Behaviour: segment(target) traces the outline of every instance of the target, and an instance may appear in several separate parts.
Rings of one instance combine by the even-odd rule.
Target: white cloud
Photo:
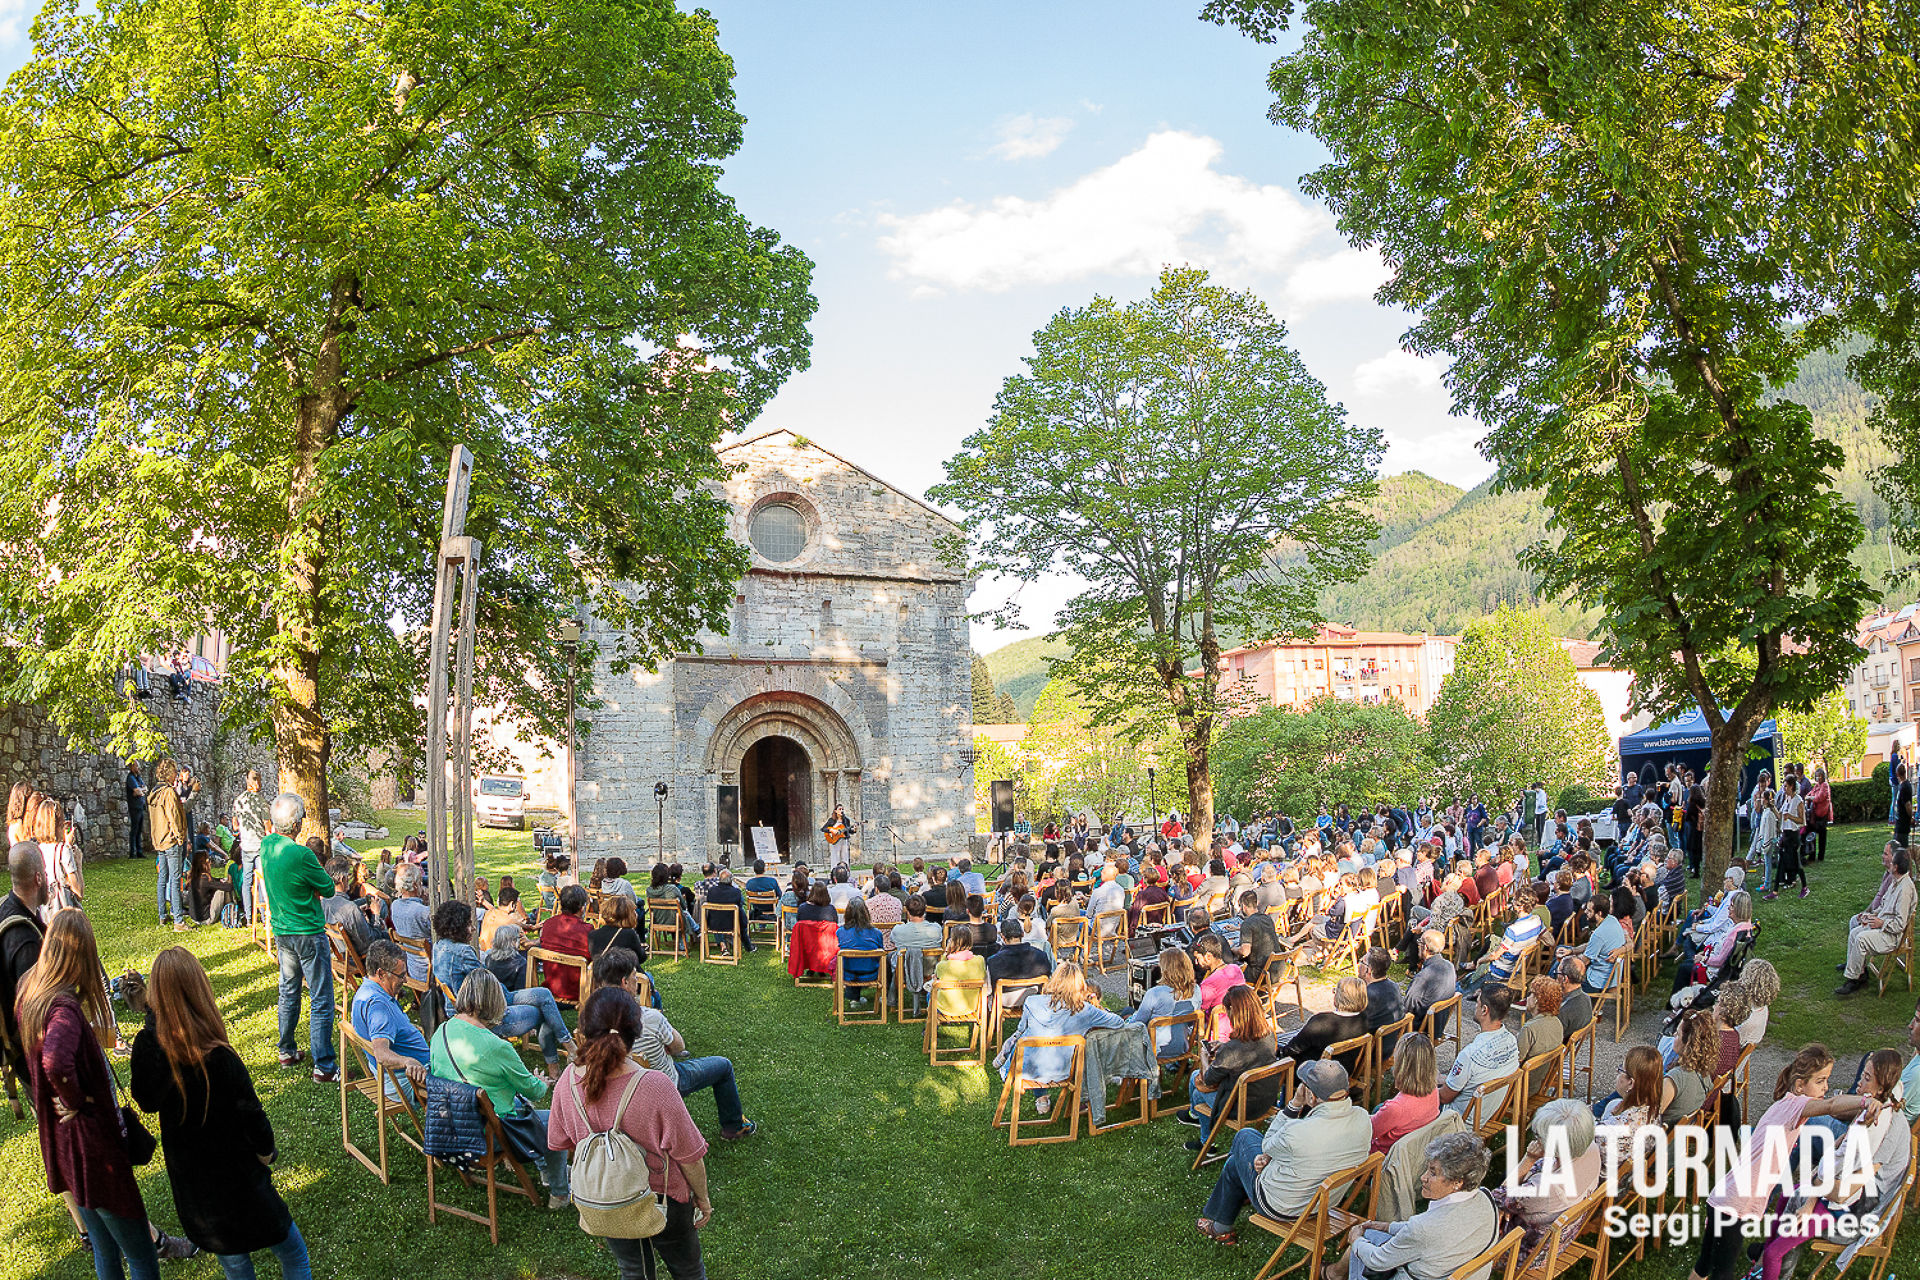
[[[1302,262],[1289,273],[1286,285],[1286,297],[1294,307],[1307,307],[1326,302],[1368,299],[1389,277],[1390,273],[1377,251],[1347,248],[1325,257]]]
[[[1075,124],[1069,117],[1037,117],[1028,112],[1002,120],[998,128],[999,140],[990,150],[1008,160],[1020,160],[1044,157],[1059,147]]]
[[[34,17],[40,7],[39,0],[0,0],[0,46],[8,46],[26,41]]]
[[[1423,393],[1439,389],[1445,363],[1432,358],[1417,357],[1399,348],[1355,366],[1353,374],[1353,385],[1356,393],[1363,397],[1380,397],[1407,392]]]
[[[881,249],[893,259],[892,278],[945,289],[998,292],[1022,285],[1056,283],[1102,273],[1153,275],[1165,264],[1179,262],[1280,274],[1294,267],[1296,276],[1318,266],[1298,263],[1299,252],[1312,239],[1331,230],[1331,219],[1281,186],[1259,184],[1215,169],[1223,149],[1216,140],[1178,130],[1152,134],[1139,149],[1038,199],[1001,196],[983,205],[962,201],[914,215],[880,215]],[[1355,265],[1344,264],[1334,270],[1350,275]]]

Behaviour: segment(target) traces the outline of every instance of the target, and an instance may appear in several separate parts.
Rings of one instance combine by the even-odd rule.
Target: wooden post
[[[449,876],[448,842],[447,733],[449,651],[456,595],[467,598],[471,588],[462,578],[463,567],[470,571],[464,527],[473,457],[463,444],[452,450],[443,514],[441,539],[436,555],[436,579],[431,626],[426,751],[428,847],[427,900],[434,908],[447,899]],[[471,803],[463,773],[455,811],[466,815]],[[463,640],[469,634],[471,608],[462,609]],[[471,644],[463,646],[470,672]],[[459,735],[470,748],[470,738],[464,732]],[[460,822],[463,838],[469,824]]]

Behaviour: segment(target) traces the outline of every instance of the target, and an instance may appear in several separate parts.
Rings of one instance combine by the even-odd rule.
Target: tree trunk
[[[1196,849],[1205,857],[1210,851],[1209,840],[1214,822],[1213,789],[1210,773],[1210,728],[1199,732],[1196,721],[1196,730],[1186,744],[1189,802],[1188,831],[1193,837]]]
[[[1764,712],[1757,709],[1741,715],[1737,711],[1712,732],[1709,769],[1706,785],[1706,804],[1703,821],[1702,898],[1717,888],[1730,862],[1738,836],[1737,804],[1740,781],[1750,740],[1764,718]]]

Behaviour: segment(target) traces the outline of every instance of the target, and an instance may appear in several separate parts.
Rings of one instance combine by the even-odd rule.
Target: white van
[[[526,824],[526,808],[528,797],[523,778],[511,776],[483,775],[474,784],[475,818],[480,826],[505,826],[524,831]]]

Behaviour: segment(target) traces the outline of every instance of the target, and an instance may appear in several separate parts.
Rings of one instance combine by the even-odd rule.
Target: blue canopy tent
[[[1697,708],[1683,717],[1621,737],[1618,748],[1623,780],[1636,773],[1643,783],[1653,780],[1663,781],[1668,763],[1690,769],[1704,778],[1711,756],[1711,734],[1703,713]],[[1781,776],[1776,760],[1784,752],[1776,721],[1769,719],[1763,722],[1751,739],[1741,773],[1738,792],[1742,804],[1751,793],[1761,769],[1768,771],[1777,784]],[[1744,812],[1740,824],[1744,828]]]

